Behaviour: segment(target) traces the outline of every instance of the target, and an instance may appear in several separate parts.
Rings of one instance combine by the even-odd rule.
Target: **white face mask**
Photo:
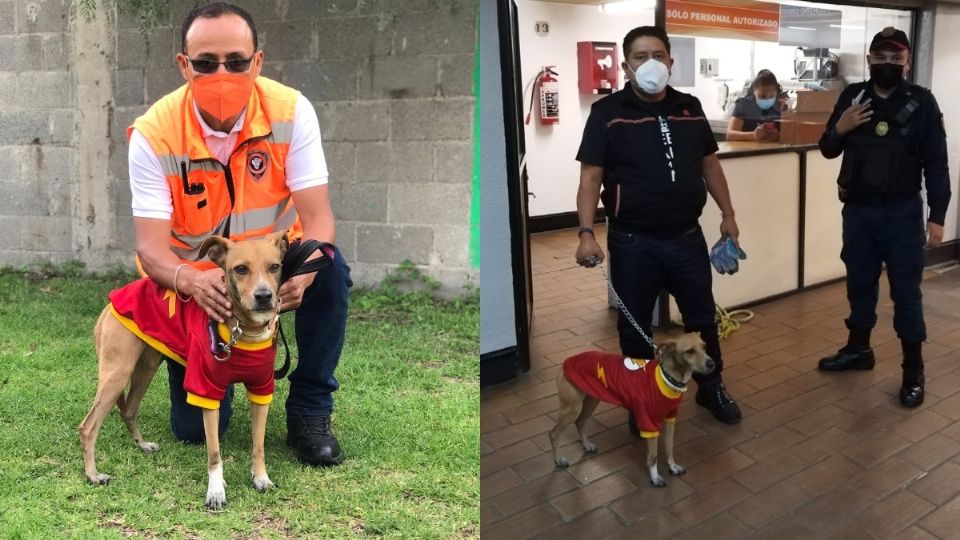
[[[666,88],[670,73],[668,67],[663,63],[655,59],[650,58],[637,68],[634,72],[634,81],[638,88],[649,94],[657,94],[661,92]]]

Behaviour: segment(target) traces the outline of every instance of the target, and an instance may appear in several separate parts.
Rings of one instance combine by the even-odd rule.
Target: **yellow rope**
[[[745,309],[736,310],[728,312],[719,305],[716,305],[715,318],[718,328],[718,333],[721,340],[725,339],[735,331],[739,329],[741,324],[750,321],[754,316],[753,312]]]

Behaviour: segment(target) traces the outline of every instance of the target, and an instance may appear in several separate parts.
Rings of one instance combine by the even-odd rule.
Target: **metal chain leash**
[[[599,257],[592,256],[587,258],[585,262],[591,267],[599,266],[607,284],[609,291],[615,300],[619,309],[630,323],[650,346],[653,351],[657,352],[657,347],[651,337],[646,334],[634,318],[614,288],[610,277],[605,267],[600,264]]]

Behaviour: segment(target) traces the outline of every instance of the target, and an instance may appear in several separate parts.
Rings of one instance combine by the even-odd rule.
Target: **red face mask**
[[[217,73],[210,75],[198,77],[191,80],[191,86],[194,98],[202,111],[222,122],[239,115],[248,102],[253,90],[254,80],[245,74],[231,73]]]

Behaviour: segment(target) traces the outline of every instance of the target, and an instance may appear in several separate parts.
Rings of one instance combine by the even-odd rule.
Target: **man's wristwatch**
[[[578,234],[578,238],[581,234],[585,233],[589,233],[590,235],[594,235],[594,231],[591,227],[587,227],[581,226],[583,227],[579,227]]]

